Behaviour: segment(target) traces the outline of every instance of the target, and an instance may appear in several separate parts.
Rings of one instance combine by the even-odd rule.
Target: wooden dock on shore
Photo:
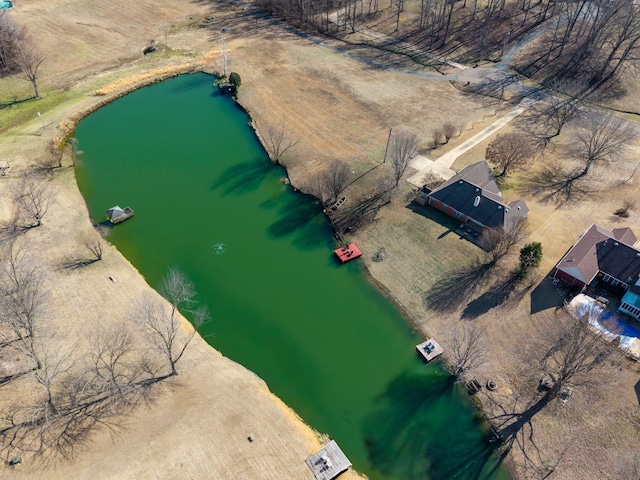
[[[333,480],[350,467],[351,463],[333,439],[321,449],[306,459],[307,464],[313,473],[316,480]]]
[[[348,261],[359,257],[362,255],[362,251],[353,243],[349,243],[344,247],[334,250],[335,255],[337,256],[342,263],[344,263]]]
[[[416,351],[427,363],[431,361],[440,355],[444,352],[443,348],[432,338],[416,346]]]

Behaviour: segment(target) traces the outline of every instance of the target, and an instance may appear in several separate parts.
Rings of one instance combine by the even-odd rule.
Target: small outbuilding
[[[123,209],[116,205],[106,211],[108,218],[111,223],[116,224],[121,222],[133,216],[134,212],[130,207],[126,207]]]
[[[307,458],[306,462],[317,480],[332,480],[348,469],[352,464],[333,439],[320,450]]]

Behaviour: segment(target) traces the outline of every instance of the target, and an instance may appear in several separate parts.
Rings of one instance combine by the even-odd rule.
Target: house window
[[[640,314],[640,309],[637,308],[632,306],[625,302],[622,302],[621,306],[620,308],[625,311],[637,318]]]
[[[611,278],[609,275],[605,274],[603,278],[603,282],[608,283]]]
[[[456,211],[454,211],[454,215],[459,218],[463,219],[465,215],[463,213]]]
[[[614,279],[611,283],[611,285],[615,287],[616,286],[620,283],[617,279]]]

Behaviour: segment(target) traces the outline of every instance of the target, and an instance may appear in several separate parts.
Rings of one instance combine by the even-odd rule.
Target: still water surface
[[[214,320],[200,331],[211,345],[264,378],[272,391],[298,412],[306,422],[335,439],[359,471],[374,479],[487,479],[504,480],[510,477],[498,466],[474,418],[474,411],[464,394],[437,365],[423,366],[413,351],[420,340],[390,303],[367,283],[357,262],[338,266],[331,255],[334,246],[331,230],[318,204],[281,182],[286,172],[271,164],[248,125],[248,117],[230,99],[215,94],[210,76],[199,74],[181,76],[134,92],[104,107],[81,121],[75,133],[79,141],[78,181],[94,221],[103,221],[106,209],[116,204],[133,207],[137,216],[114,228],[108,237],[154,286],[171,266],[183,270],[196,284],[200,300],[209,306]]]

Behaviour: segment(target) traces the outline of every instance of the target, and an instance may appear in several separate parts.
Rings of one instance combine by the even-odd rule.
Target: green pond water
[[[200,332],[219,351],[255,372],[310,425],[336,440],[357,469],[373,479],[509,479],[505,471],[499,466],[474,417],[475,412],[466,397],[437,364],[425,366],[413,352],[420,340],[391,304],[367,283],[357,262],[339,266],[332,256],[333,235],[318,203],[283,184],[284,170],[271,164],[248,125],[248,116],[227,97],[216,95],[209,75],[185,75],[136,91],[98,110],[80,122],[76,134],[79,141],[78,181],[94,221],[105,220],[105,210],[113,205],[132,206],[137,216],[113,228],[108,237],[154,286],[171,266],[183,270],[196,284],[200,300],[209,306],[214,320]]]

